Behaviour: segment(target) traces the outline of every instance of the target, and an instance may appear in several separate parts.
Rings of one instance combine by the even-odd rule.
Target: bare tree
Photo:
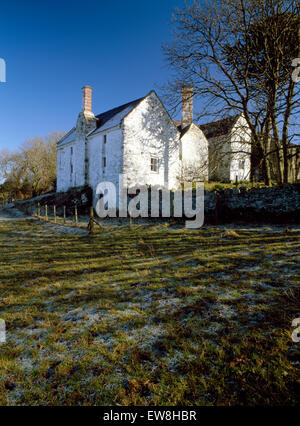
[[[174,31],[174,42],[163,47],[167,61],[174,73],[165,90],[167,101],[174,110],[179,104],[182,85],[190,84],[194,86],[196,95],[201,101],[201,111],[198,115],[198,120],[209,117],[213,120],[217,117],[242,113],[251,131],[251,143],[260,149],[265,172],[265,180],[268,185],[271,180],[270,156],[274,150],[271,141],[275,141],[275,150],[278,156],[278,165],[282,181],[287,181],[288,171],[288,148],[291,137],[289,133],[291,119],[295,124],[299,118],[299,91],[291,78],[292,70],[291,66],[292,56],[297,57],[299,50],[298,36],[300,24],[299,17],[299,5],[297,0],[219,0],[204,2],[195,0],[192,5],[186,5],[182,11],[177,9],[173,17]]]
[[[5,185],[1,190],[9,191],[10,195],[15,198],[21,198],[40,194],[55,189],[56,177],[56,146],[57,142],[64,134],[64,132],[52,132],[46,138],[36,137],[25,142],[17,152],[11,152],[6,150],[0,151],[0,173],[1,179],[5,181]]]

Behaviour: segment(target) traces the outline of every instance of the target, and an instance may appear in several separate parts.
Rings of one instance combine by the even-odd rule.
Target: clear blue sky
[[[42,136],[54,130],[69,130],[74,124],[81,107],[81,88],[85,83],[93,87],[93,112],[97,114],[144,95],[167,79],[167,71],[160,45],[171,38],[171,28],[169,24],[173,8],[184,6],[184,0],[90,0],[85,2],[76,0],[9,0],[1,3],[0,26],[0,58],[5,59],[7,67],[6,83],[0,83],[0,148],[16,148],[26,140],[35,136]]]

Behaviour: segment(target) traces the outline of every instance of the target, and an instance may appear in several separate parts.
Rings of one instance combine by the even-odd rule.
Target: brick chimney
[[[84,161],[84,184],[87,185],[89,184],[89,157],[88,140],[87,135],[96,128],[97,120],[94,115],[92,111],[92,88],[89,86],[84,86],[82,89],[82,110],[79,114],[77,119],[76,128],[77,138],[82,141],[84,141],[85,152]]]
[[[183,86],[182,91],[182,128],[184,128],[189,125],[192,124],[193,120],[193,96],[194,90],[193,86],[189,85],[187,86]]]
[[[82,89],[82,108],[83,112],[92,112],[92,88],[89,86],[84,86]]]

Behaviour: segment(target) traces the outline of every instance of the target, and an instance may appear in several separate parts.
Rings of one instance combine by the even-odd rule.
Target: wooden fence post
[[[56,216],[56,208],[55,204],[53,208],[54,216],[54,223],[58,222],[57,221]]]
[[[78,217],[77,206],[75,206],[75,224],[76,228],[78,224]]]
[[[40,217],[40,203],[38,201],[37,215],[39,219]]]
[[[46,203],[45,208],[45,221],[48,221],[48,207]]]
[[[94,211],[92,206],[90,209],[90,220],[88,226],[89,233],[91,236],[94,232]]]
[[[63,222],[65,225],[66,221],[66,206],[63,206]]]

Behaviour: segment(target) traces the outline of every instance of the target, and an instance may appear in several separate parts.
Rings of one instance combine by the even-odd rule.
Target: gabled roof
[[[189,132],[191,128],[194,128],[199,132],[203,133],[200,127],[194,123],[192,123],[190,124],[186,126],[182,129],[180,124],[178,127],[177,127],[181,134],[180,137],[182,138],[185,134]]]
[[[130,102],[117,107],[102,113],[95,116],[96,120],[96,129],[90,132],[90,134],[94,134],[102,130],[108,129],[115,126],[119,125],[124,117],[136,107],[145,97],[140,98]],[[57,145],[64,145],[74,140],[74,133],[77,127],[73,127],[60,141],[58,141]]]
[[[226,135],[231,131],[233,127],[236,123],[241,114],[238,114],[227,118],[201,125],[199,125],[199,127],[203,132],[207,139],[224,135]]]
[[[190,131],[191,126],[195,123],[192,123],[188,125],[183,128],[182,127],[182,122],[178,120],[173,119],[173,122],[177,128],[178,132],[179,131],[181,135],[181,137],[188,132],[189,129]],[[197,124],[196,126],[198,127]]]
[[[145,96],[127,103],[107,111],[102,113],[95,116],[96,122],[96,128],[89,133],[88,136],[93,135],[97,133],[111,128],[120,125],[122,121],[139,103],[145,99],[150,95],[154,93],[170,118],[170,121],[176,126],[162,103],[154,90],[152,90]],[[57,145],[63,145],[73,140],[74,139],[73,135],[76,131],[76,127],[73,127],[68,134],[59,141],[58,141]]]
[[[64,145],[74,140],[74,136],[75,128],[74,126],[70,131],[63,136],[57,143],[57,145]]]
[[[130,102],[117,107],[102,113],[96,116],[97,121],[96,122],[97,128],[91,133],[97,133],[98,129],[104,130],[104,129],[113,127],[121,123],[122,119],[138,105],[145,97],[140,98]]]

